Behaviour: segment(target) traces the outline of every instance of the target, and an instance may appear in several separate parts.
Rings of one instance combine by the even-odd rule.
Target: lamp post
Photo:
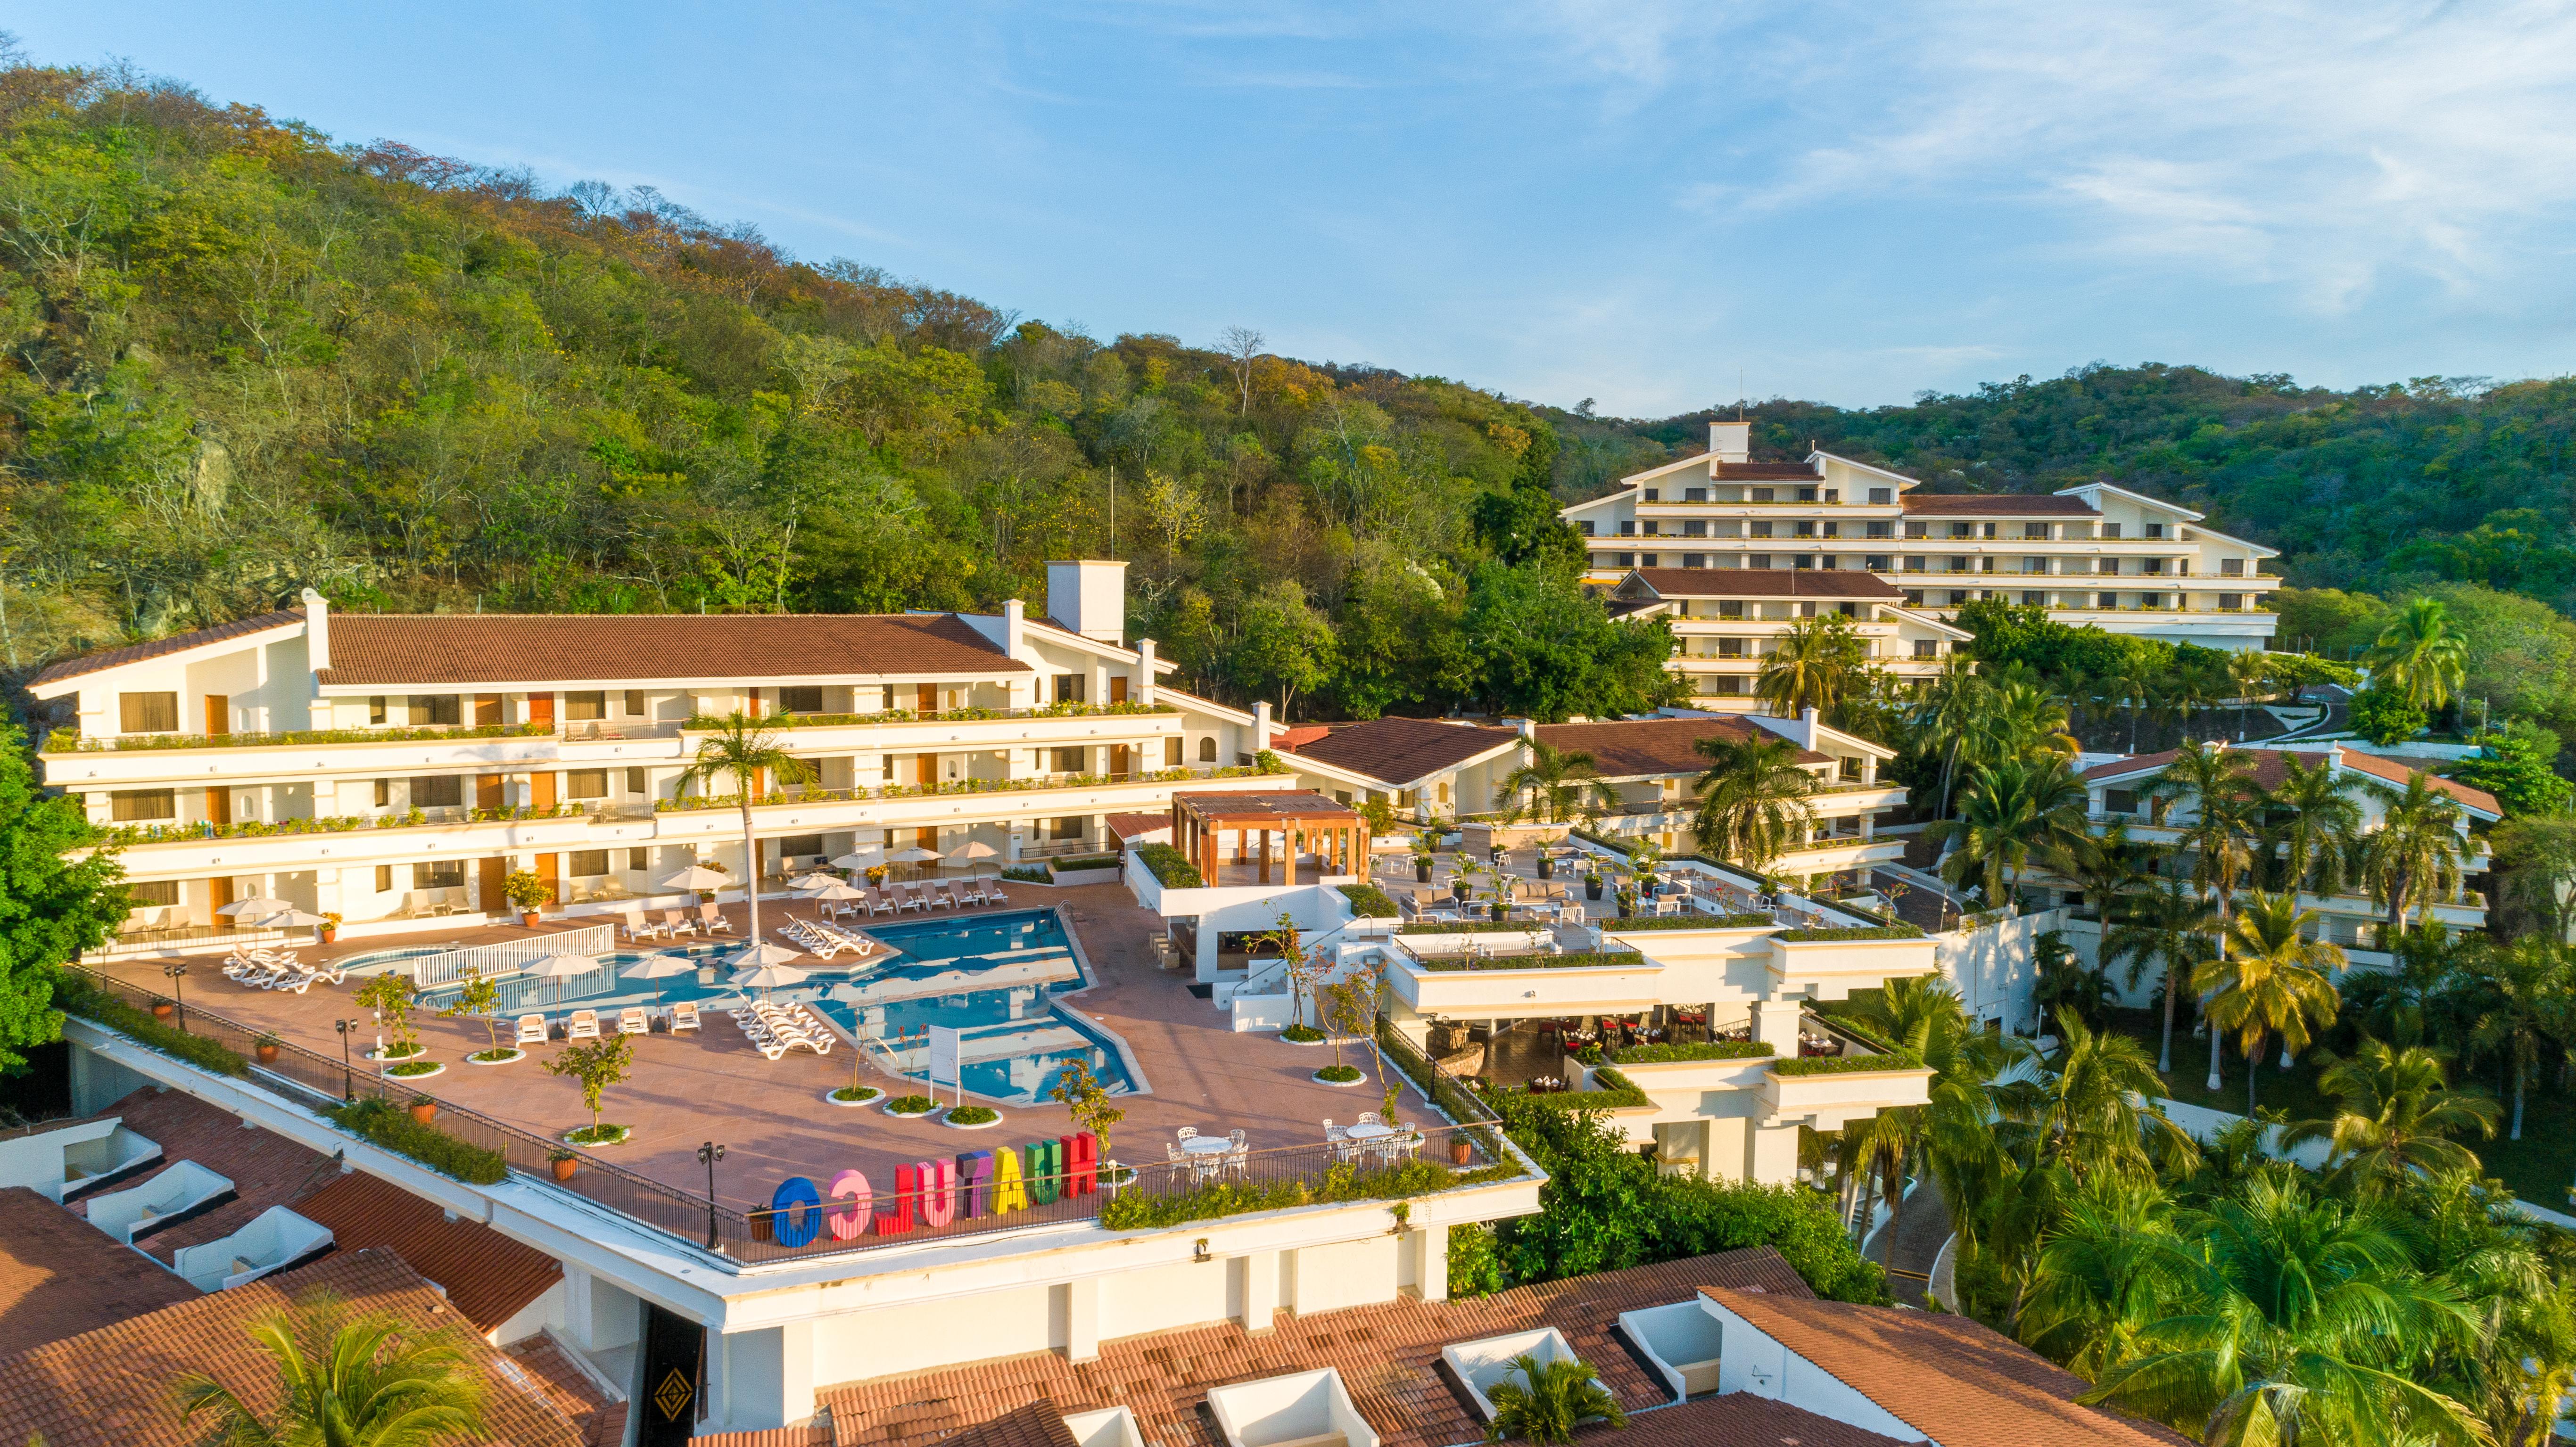
[[[352,1019],[337,1019],[334,1026],[342,1041],[344,1062],[344,1101],[354,1100],[353,1078],[349,1052],[349,1037],[359,1023]]]
[[[696,1152],[697,1158],[707,1167],[708,1229],[707,1248],[722,1253],[719,1237],[715,1179],[715,1164],[724,1158],[726,1147],[711,1140],[703,1143]]]
[[[172,983],[172,990],[180,1030],[184,1032],[186,1028],[184,997],[181,991],[181,984],[190,967],[184,962],[174,962],[163,967],[162,972]]]

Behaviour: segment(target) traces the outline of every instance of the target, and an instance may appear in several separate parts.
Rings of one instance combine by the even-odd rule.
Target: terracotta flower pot
[[[324,944],[336,943],[337,933],[336,927],[326,927],[320,933],[320,942]]]
[[[540,921],[540,915],[538,911],[522,911],[520,921],[524,928],[533,929],[537,927]]]
[[[559,1181],[567,1181],[573,1178],[579,1167],[579,1163],[575,1158],[554,1159],[550,1164],[553,1176]]]
[[[409,1112],[416,1121],[424,1125],[429,1125],[434,1121],[439,1109],[437,1102],[415,1102],[409,1106]]]
[[[173,1013],[173,1006],[171,1002],[165,1001],[156,1001],[151,1008],[151,1012],[156,1019],[167,1020]]]
[[[263,1064],[273,1064],[280,1052],[280,1046],[274,1043],[260,1043],[254,1048],[258,1061]]]
[[[1454,1136],[1450,1143],[1450,1154],[1454,1165],[1463,1166],[1470,1164],[1473,1156],[1473,1144],[1463,1136]]]

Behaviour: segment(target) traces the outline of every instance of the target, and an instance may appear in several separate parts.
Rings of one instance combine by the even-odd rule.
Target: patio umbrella
[[[779,986],[791,986],[805,982],[809,976],[807,971],[782,963],[769,963],[739,972],[731,978],[731,983],[738,987],[762,989]]]
[[[763,942],[754,945],[728,958],[727,964],[740,970],[755,970],[772,965],[782,965],[787,961],[803,957],[798,952],[776,944]]]
[[[525,972],[534,977],[546,979],[560,979],[573,977],[592,972],[600,968],[600,963],[595,957],[568,953],[553,953],[545,956],[531,963]]]
[[[662,988],[658,982],[662,980],[694,973],[697,966],[694,961],[681,956],[658,953],[621,969],[621,979],[648,979],[656,982],[656,1004],[662,1001]]]
[[[816,891],[842,882],[838,876],[819,872],[813,872],[786,882],[790,888],[799,891]]]
[[[255,919],[292,908],[291,902],[267,896],[256,896],[220,906],[216,911],[219,916],[239,920],[246,915]]]
[[[958,848],[948,851],[945,857],[951,861],[963,862],[971,873],[974,864],[979,861],[999,857],[999,851],[981,841],[971,841]]]
[[[865,892],[839,880],[835,879],[811,892],[809,897],[817,900],[832,901],[857,899],[865,897]]]
[[[314,943],[318,945],[320,941],[319,931],[331,922],[324,916],[289,908],[279,913],[257,919],[257,927],[283,930],[302,928],[309,928],[316,931]]]
[[[887,856],[889,863],[918,863],[939,861],[942,856],[932,851],[915,846]]]
[[[663,889],[693,891],[719,889],[734,882],[728,874],[700,865],[694,865],[659,882]]]
[[[830,862],[837,867],[854,870],[862,870],[879,867],[887,862],[884,852],[881,848],[870,846],[835,858]]]

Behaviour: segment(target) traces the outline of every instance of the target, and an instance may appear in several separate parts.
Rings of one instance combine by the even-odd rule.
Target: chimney
[[[1137,646],[1138,658],[1138,675],[1132,695],[1143,706],[1150,707],[1155,704],[1156,644],[1149,638],[1140,640]]]
[[[1534,741],[1536,737],[1536,724],[1533,718],[1520,717],[1522,718],[1508,718],[1503,721],[1514,727],[1523,740]]]
[[[1801,721],[1805,736],[1804,741],[1807,747],[1814,748],[1817,741],[1819,726],[1819,711],[1811,706],[1802,710]]]
[[[1253,744],[1250,752],[1256,755],[1260,752],[1270,748],[1272,732],[1270,705],[1267,700],[1257,700],[1253,706]]]
[[[1708,452],[1715,461],[1723,463],[1743,463],[1749,461],[1750,421],[1711,421]]]
[[[1049,560],[1047,609],[1053,621],[1091,640],[1117,645],[1124,643],[1124,562],[1101,560]]]
[[[1002,642],[1006,656],[1019,661],[1024,640],[1025,604],[1015,597],[1005,601],[1003,608],[1004,629]]]
[[[309,669],[316,673],[332,667],[329,640],[328,603],[319,593],[309,587],[302,590],[301,600],[307,615],[306,632]]]

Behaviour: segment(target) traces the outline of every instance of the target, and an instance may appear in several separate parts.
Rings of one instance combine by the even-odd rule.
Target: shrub
[[[843,1086],[832,1092],[833,1099],[858,1103],[863,1103],[874,1099],[884,1093],[877,1088],[862,1086],[857,1087]]]
[[[1345,1064],[1338,1064],[1324,1067],[1315,1073],[1316,1078],[1330,1082],[1339,1083],[1359,1080],[1364,1073],[1357,1067]]]
[[[166,1024],[120,998],[66,975],[56,989],[60,1008],[121,1033],[150,1048],[220,1074],[240,1077],[249,1073],[248,1059],[212,1038],[193,1035]]]
[[[2349,707],[2349,719],[2353,729],[2369,742],[2384,746],[2411,737],[2427,728],[2430,720],[2421,710],[2408,703],[2402,693],[2383,684],[2375,684],[2353,698]]]
[[[1174,889],[1204,887],[1205,882],[1196,866],[1180,851],[1169,844],[1148,842],[1136,850],[1139,860],[1163,887]]]
[[[1447,1254],[1448,1294],[1451,1299],[1472,1299],[1502,1290],[1507,1285],[1494,1228],[1480,1223],[1462,1223],[1451,1227]]]
[[[1113,1230],[1165,1227],[1195,1221],[1260,1211],[1364,1200],[1397,1200],[1523,1176],[1519,1164],[1488,1167],[1461,1174],[1428,1162],[1414,1161],[1397,1167],[1365,1170],[1344,1163],[1328,1167],[1321,1182],[1298,1180],[1264,1184],[1217,1181],[1187,1191],[1163,1194],[1131,1189],[1102,1204],[1099,1224]]]
[[[1281,1039],[1297,1043],[1314,1043],[1323,1041],[1326,1037],[1323,1031],[1315,1027],[1302,1024],[1293,1024],[1280,1031]]]
[[[508,1177],[507,1161],[501,1152],[471,1145],[431,1125],[424,1125],[383,1098],[369,1098],[328,1108],[326,1113],[336,1124],[376,1144],[409,1157],[455,1179],[476,1184],[496,1184]]]
[[[1048,861],[1047,867],[1050,873],[1059,873],[1119,869],[1123,863],[1123,856],[1116,854],[1101,854],[1097,855],[1061,858]]]
[[[1769,1043],[1748,1040],[1681,1044],[1662,1043],[1628,1047],[1609,1053],[1607,1063],[1624,1065],[1757,1058],[1769,1057],[1777,1053]],[[1577,1053],[1585,1065],[1604,1064],[1604,1052],[1596,1045]]]
[[[900,1097],[889,1102],[886,1108],[889,1113],[899,1116],[926,1115],[938,1109],[935,1100],[928,1096],[916,1093]]]
[[[1880,939],[1918,939],[1924,937],[1924,931],[1910,924],[1899,923],[1889,925],[1812,928],[1785,930],[1775,937],[1786,942],[1813,942]]]
[[[1472,962],[1461,960],[1415,961],[1419,968],[1429,971],[1547,969],[1573,968],[1634,967],[1643,962],[1643,956],[1636,952],[1577,952],[1558,955],[1521,955],[1481,959]]]
[[[945,1118],[949,1123],[957,1125],[975,1125],[989,1123],[1000,1119],[999,1113],[989,1107],[970,1105],[949,1110]]]
[[[1923,1068],[1921,1059],[1910,1052],[1900,1050],[1880,1055],[1825,1057],[1805,1057],[1775,1061],[1769,1068],[1775,1075],[1796,1076]]]
[[[1546,926],[1530,922],[1488,921],[1428,921],[1403,924],[1398,927],[1398,934],[1428,935],[1443,934],[1510,933],[1534,934],[1546,932]]]
[[[1606,932],[1624,932],[1658,930],[1754,928],[1773,926],[1778,922],[1768,913],[1743,913],[1723,915],[1699,915],[1624,917],[1601,921],[1598,927]]]
[[[1395,902],[1375,885],[1354,883],[1339,886],[1340,891],[1351,903],[1357,916],[1363,918],[1395,918],[1399,912]]]
[[[1001,877],[1005,880],[1034,883],[1052,883],[1052,874],[1047,868],[1040,866],[1007,865],[1002,868]]]
[[[389,1077],[400,1078],[409,1078],[429,1075],[437,1072],[439,1068],[435,1063],[423,1060],[412,1060],[390,1066],[386,1072]]]

